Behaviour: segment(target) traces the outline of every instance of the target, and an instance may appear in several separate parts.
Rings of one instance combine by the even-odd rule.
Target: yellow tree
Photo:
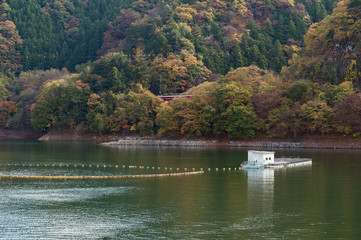
[[[194,20],[194,16],[196,16],[198,14],[196,9],[187,4],[183,5],[181,5],[177,7],[176,7],[175,11],[177,15],[181,22],[188,23],[192,23]]]
[[[345,81],[348,81],[352,83],[360,89],[361,87],[361,72],[358,71],[356,65],[357,67],[356,60],[351,60],[351,61],[347,68],[345,79]]]
[[[179,124],[175,116],[175,112],[173,108],[169,105],[169,102],[162,102],[164,103],[160,104],[156,110],[157,114],[156,120],[156,124],[159,128],[158,133],[159,136],[168,135],[178,135],[179,133]]]
[[[323,134],[326,133],[331,130],[330,128],[333,115],[333,113],[332,108],[329,107],[326,102],[319,100],[312,100],[302,105],[301,109],[302,113],[301,113],[304,117],[307,123],[306,128],[310,133],[319,133]]]
[[[355,90],[351,81],[345,81],[332,89],[330,92],[330,101],[332,105],[344,100],[345,99],[350,95],[355,93]]]
[[[206,80],[210,74],[210,71],[206,68],[202,62],[193,55],[186,50],[182,50],[179,55],[171,54],[166,58],[158,56],[152,61],[151,66],[151,72],[153,79],[161,79],[162,93],[170,93],[183,92],[187,89],[196,85]]]

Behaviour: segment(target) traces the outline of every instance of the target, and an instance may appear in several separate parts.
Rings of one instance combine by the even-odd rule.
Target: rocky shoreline
[[[165,146],[188,147],[209,147],[252,148],[262,148],[266,149],[283,148],[304,148],[327,149],[361,149],[361,138],[357,138],[340,136],[330,136],[324,137],[320,136],[303,138],[296,141],[294,141],[287,139],[255,138],[244,140],[230,140],[224,139],[220,140],[216,139],[199,139],[185,138],[179,139],[151,137],[130,136],[119,134],[107,134],[103,135],[94,133],[74,132],[63,133],[59,132],[54,132],[43,134],[30,131],[21,131],[0,129],[0,140],[29,140],[52,141],[92,142],[98,143],[107,146]]]
[[[191,147],[222,147],[241,148],[245,147],[262,148],[266,148],[270,149],[277,148],[306,148],[329,149],[361,149],[361,140],[357,139],[341,138],[342,139],[333,138],[324,139],[320,138],[314,139],[304,139],[297,141],[292,141],[269,139],[264,140],[258,139],[231,141],[205,140],[174,139],[161,139],[154,137],[124,137],[115,141],[100,143],[106,146],[168,146]]]
[[[0,140],[36,140],[43,136],[45,134],[41,133],[28,130],[14,130],[4,129],[0,128]]]

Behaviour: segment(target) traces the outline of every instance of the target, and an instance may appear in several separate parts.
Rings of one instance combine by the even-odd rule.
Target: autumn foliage
[[[296,139],[304,136],[349,135],[355,137],[361,136],[360,120],[361,60],[360,30],[361,6],[358,0],[333,1],[290,1],[217,0],[201,1],[152,1],[148,0],[128,1],[103,0],[83,1],[30,1],[26,8],[18,8],[25,0],[0,2],[0,126],[8,128],[32,128],[38,131],[89,131],[101,134],[115,133],[180,137],[193,137],[240,138],[267,137]],[[164,102],[158,95],[179,95],[172,100]],[[39,55],[43,57],[37,61],[31,58]],[[25,22],[34,27],[25,28]],[[43,34],[48,27],[50,35]],[[63,70],[49,69],[53,66]]]

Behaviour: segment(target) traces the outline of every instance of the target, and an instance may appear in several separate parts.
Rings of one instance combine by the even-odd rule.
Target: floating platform
[[[273,164],[265,165],[265,168],[273,168],[284,167],[303,166],[308,165],[312,165],[312,159],[308,158],[275,158]]]
[[[274,161],[274,163],[270,164],[259,165],[251,164],[246,163],[240,165],[244,169],[254,169],[273,168],[279,168],[288,167],[303,166],[312,165],[312,159],[308,158],[275,158]]]
[[[243,164],[241,164],[241,168],[244,169],[264,169],[265,167],[265,165],[256,165],[245,163]]]

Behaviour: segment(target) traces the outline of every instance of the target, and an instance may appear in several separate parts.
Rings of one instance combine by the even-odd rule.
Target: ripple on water
[[[119,229],[119,231],[128,230],[141,227],[143,219],[135,215],[124,215],[124,206],[112,203],[110,203],[111,207],[100,207],[99,202],[103,198],[110,198],[120,196],[130,196],[137,189],[133,187],[89,187],[38,189],[27,189],[13,187],[5,190],[0,197],[0,210],[1,214],[0,223],[0,239],[72,239],[76,238],[81,239],[98,238],[106,236],[112,237],[112,230]]]

